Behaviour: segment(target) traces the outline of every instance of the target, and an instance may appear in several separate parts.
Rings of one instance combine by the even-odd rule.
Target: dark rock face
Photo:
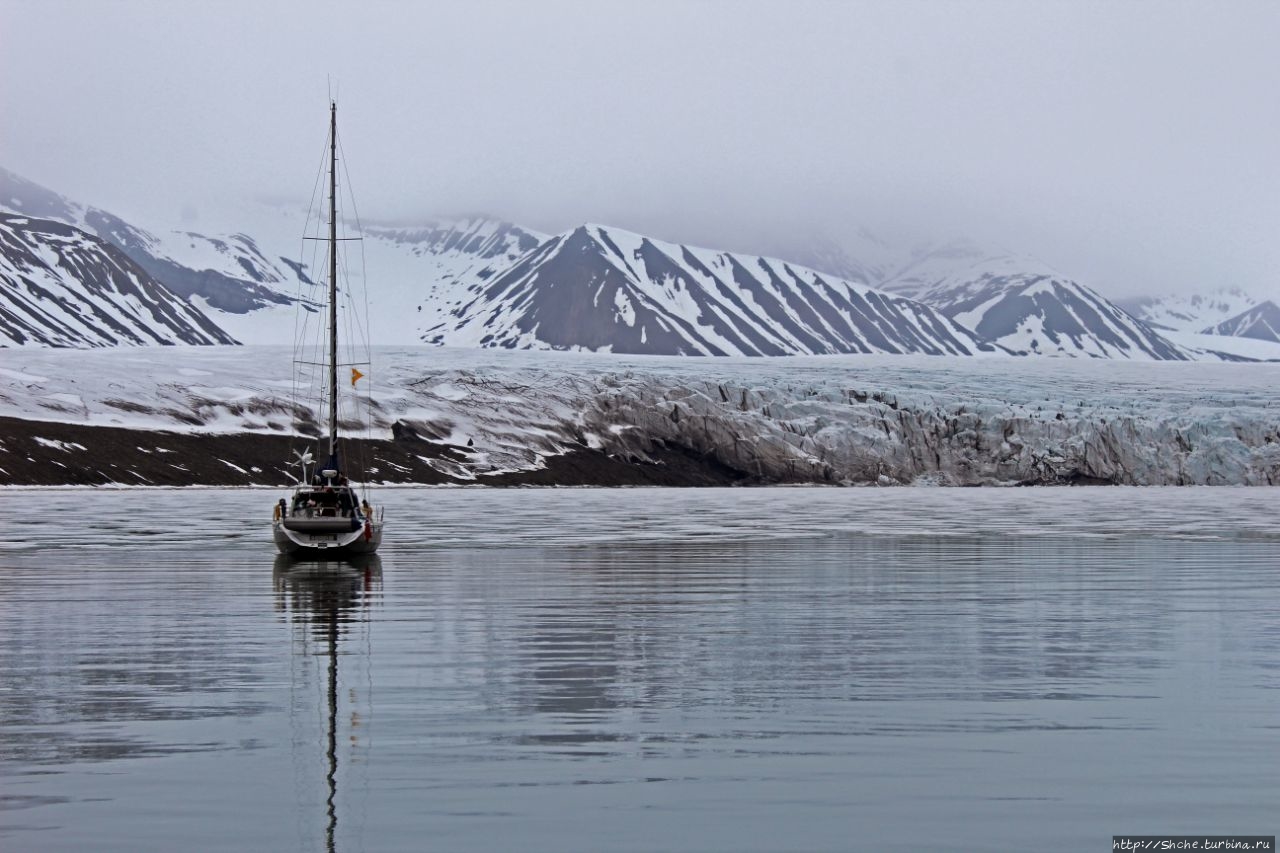
[[[0,213],[0,342],[54,346],[100,346],[160,344],[235,344],[234,340],[187,301],[174,294],[117,248],[87,232],[59,222]]]

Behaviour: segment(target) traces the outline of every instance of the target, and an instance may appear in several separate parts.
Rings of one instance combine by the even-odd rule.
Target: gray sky
[[[1226,285],[1280,292],[1280,2],[703,2],[235,2],[0,0],[0,164],[78,200],[176,227],[196,214],[195,229],[242,198],[308,198],[324,142],[328,79],[335,81],[352,184],[365,218],[401,219],[484,210],[551,232],[588,220],[614,224],[667,238],[737,249],[816,226],[838,240],[864,225],[910,239],[961,233],[1033,254],[1110,295],[1153,293]]]

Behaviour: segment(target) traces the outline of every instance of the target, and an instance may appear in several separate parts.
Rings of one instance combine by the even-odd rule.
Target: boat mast
[[[330,404],[329,427],[329,468],[338,471],[337,425],[338,421],[337,348],[337,254],[336,169],[336,102],[331,101],[331,111],[329,229],[329,379]]]

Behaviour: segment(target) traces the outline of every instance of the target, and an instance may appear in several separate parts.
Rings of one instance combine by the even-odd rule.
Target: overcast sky
[[[0,165],[74,198],[153,223],[201,225],[242,199],[308,199],[324,143],[330,79],[338,92],[342,138],[355,195],[366,218],[406,219],[484,210],[551,232],[593,220],[689,242],[740,249],[815,227],[841,241],[864,225],[902,238],[968,236],[1030,253],[1112,296],[1231,285],[1280,292],[1280,2],[782,2],[483,2],[389,3],[0,0]]]

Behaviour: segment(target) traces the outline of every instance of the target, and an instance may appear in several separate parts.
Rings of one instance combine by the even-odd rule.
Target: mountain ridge
[[[473,215],[415,223],[370,223],[360,244],[379,280],[367,298],[381,340],[474,346],[543,347],[628,352],[776,355],[839,352],[929,352],[958,355],[996,351],[1091,357],[1183,359],[1215,348],[1201,342],[1181,346],[1163,337],[1157,323],[1132,317],[1100,294],[1031,258],[955,240],[924,246],[898,262],[890,245],[864,227],[842,242],[813,233],[804,242],[775,246],[776,254],[720,251],[652,238],[621,228],[591,222],[552,236],[493,217]],[[79,204],[0,168],[0,209],[40,212],[106,240],[234,338],[248,342],[276,342],[299,308],[315,311],[323,300],[309,270],[324,263],[303,255],[320,244],[303,244],[301,210],[272,208],[228,235],[208,236],[190,230],[146,231],[102,209]],[[850,256],[847,244],[864,248],[867,258]],[[504,293],[514,304],[498,306]]]
[[[627,230],[591,223],[550,238],[481,288],[472,300],[423,333],[426,343],[488,347],[574,349],[640,354],[716,355],[775,355],[870,352],[970,355],[995,350],[926,306],[783,261],[658,241]]]

